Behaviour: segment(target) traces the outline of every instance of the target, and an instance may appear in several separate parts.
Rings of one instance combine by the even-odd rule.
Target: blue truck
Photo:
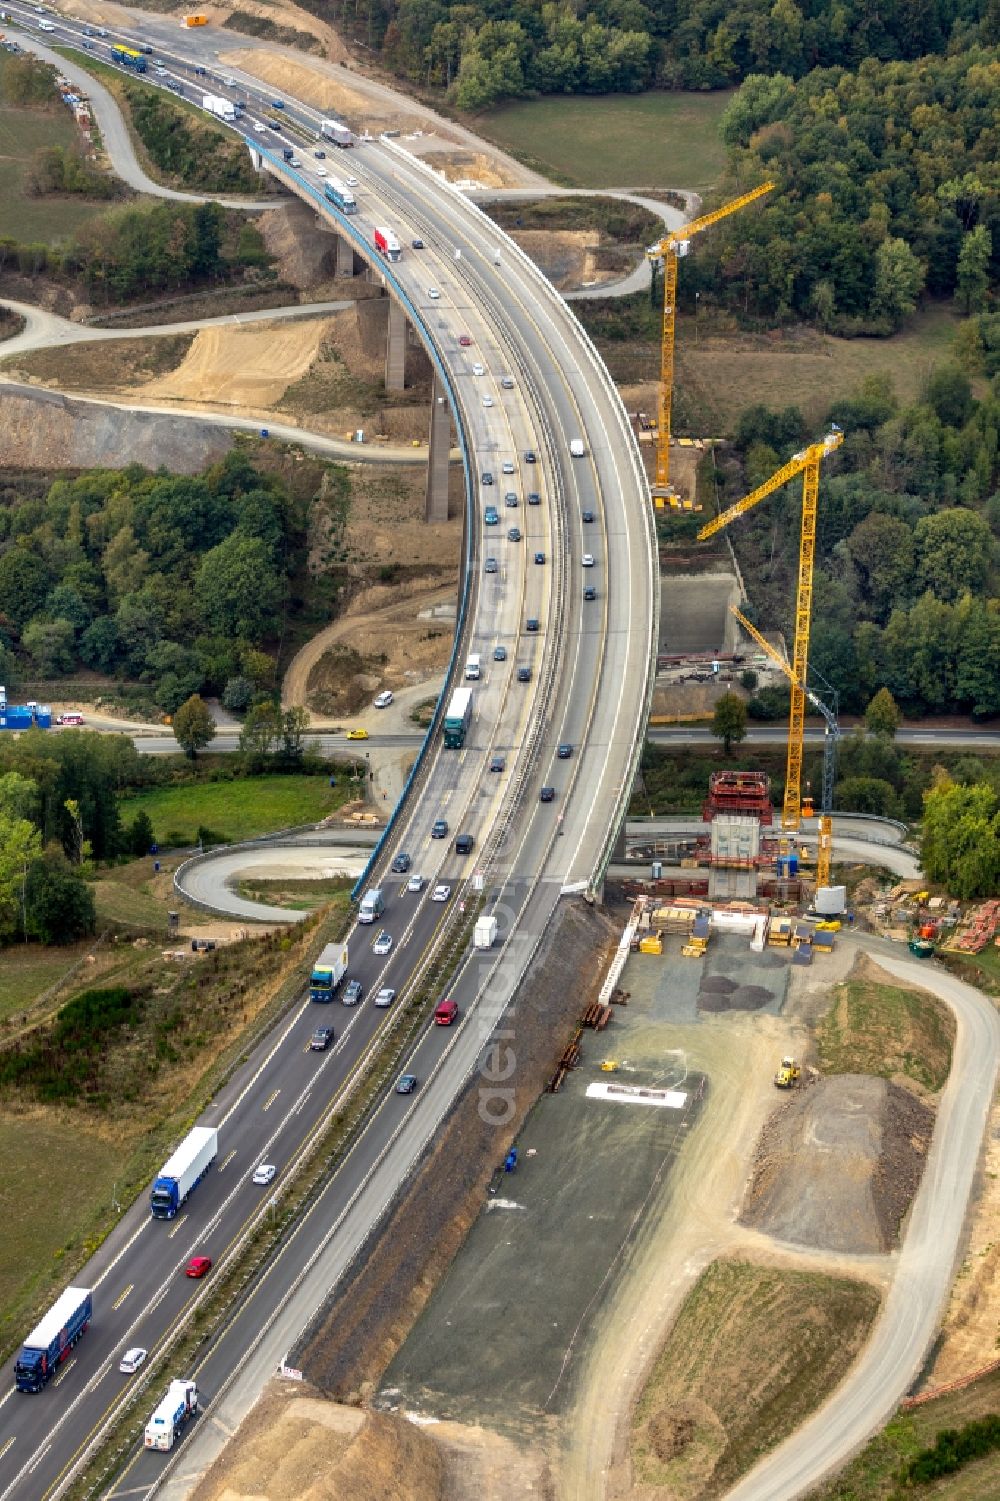
[[[0,685],[0,730],[22,731],[37,728],[47,729],[52,726],[51,707],[31,701],[23,705],[9,704],[6,697],[6,689]]]
[[[194,1127],[165,1164],[156,1178],[151,1189],[150,1202],[152,1217],[171,1220],[197,1184],[205,1175],[217,1156],[218,1148],[218,1129],[213,1127]]]
[[[36,1393],[43,1388],[86,1330],[92,1318],[92,1294],[90,1289],[70,1287],[60,1297],[27,1338],[15,1363],[15,1383],[18,1391]]]

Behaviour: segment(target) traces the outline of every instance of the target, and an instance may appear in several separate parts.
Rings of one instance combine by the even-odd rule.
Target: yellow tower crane
[[[786,778],[782,820],[782,829],[798,831],[801,817],[801,777],[804,734],[805,692],[808,664],[820,463],[841,445],[845,435],[835,427],[825,439],[796,454],[762,485],[701,528],[697,539],[705,540],[747,512],[799,474],[803,473],[803,496],[795,618],[795,631],[791,672],[791,708],[789,724]]]
[[[835,776],[836,746],[841,734],[836,716],[817,695],[806,689],[806,696],[822,715],[826,723],[823,768],[823,788],[818,825],[817,856],[815,878],[816,888],[829,886],[832,861],[832,801]],[[766,655],[780,669],[794,686],[795,681],[790,664],[764,637],[736,606],[731,606],[730,611]],[[801,816],[812,817],[813,811],[811,798],[807,792],[802,800]]]
[[[776,184],[768,181],[716,210],[684,225],[647,249],[647,259],[663,265],[664,281],[656,479],[652,492],[658,504],[670,500],[674,493],[669,479],[677,280],[677,261],[688,253],[692,237],[772,191]]]

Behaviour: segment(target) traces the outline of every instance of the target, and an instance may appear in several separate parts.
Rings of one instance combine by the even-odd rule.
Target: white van
[[[55,28],[54,24],[45,20],[40,20],[38,23],[38,29],[44,32],[54,32]]]
[[[570,441],[569,448],[570,454],[575,458],[585,456],[585,449],[582,439],[575,438]]]
[[[481,676],[481,658],[480,654],[471,654],[467,660],[465,668],[465,680],[479,680]]]

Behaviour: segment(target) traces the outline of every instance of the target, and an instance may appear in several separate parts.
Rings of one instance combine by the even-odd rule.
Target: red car
[[[195,1256],[190,1260],[185,1269],[185,1275],[192,1278],[200,1278],[206,1275],[211,1268],[212,1262],[211,1258],[204,1256]]]
[[[436,1024],[444,1026],[452,1024],[459,1014],[458,1004],[452,999],[444,999],[438,1005],[435,1011],[434,1018]]]
[[[473,341],[470,336],[466,334],[463,334],[459,336],[458,342],[461,347],[471,347]]]

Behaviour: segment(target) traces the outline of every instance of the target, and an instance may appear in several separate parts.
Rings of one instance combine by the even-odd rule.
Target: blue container
[[[51,709],[48,705],[40,708],[36,711],[35,719],[37,727],[47,729],[51,727],[52,717]]]

